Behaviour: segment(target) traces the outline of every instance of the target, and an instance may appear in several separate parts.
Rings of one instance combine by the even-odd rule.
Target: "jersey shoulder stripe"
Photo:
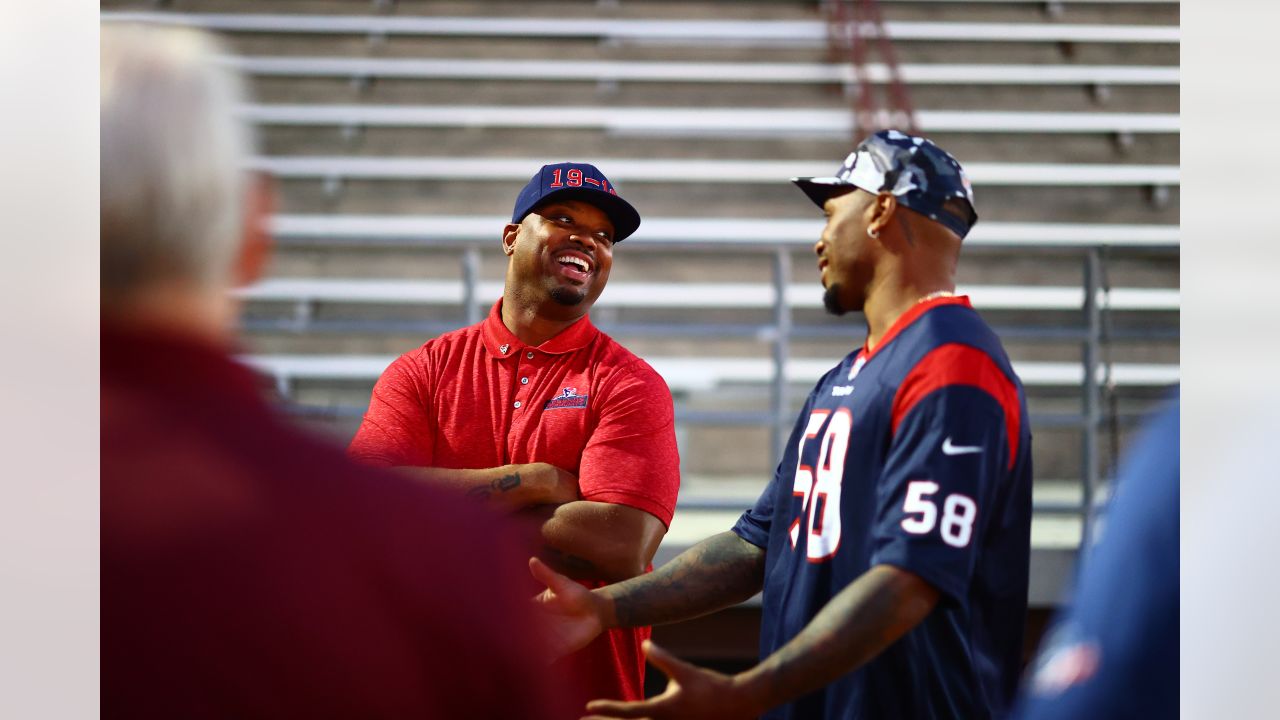
[[[947,343],[933,349],[917,362],[901,383],[894,398],[892,413],[892,430],[895,434],[901,422],[918,403],[933,392],[949,386],[961,385],[979,388],[995,399],[1003,409],[1009,445],[1009,467],[1013,466],[1017,457],[1022,422],[1019,390],[1015,384],[985,351],[960,343]]]

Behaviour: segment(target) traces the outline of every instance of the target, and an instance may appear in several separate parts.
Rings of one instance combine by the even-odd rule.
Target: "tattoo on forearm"
[[[503,492],[509,491],[521,485],[521,479],[519,473],[512,473],[496,480],[492,483],[492,487],[496,490]]]
[[[867,578],[867,582],[857,581],[839,594],[813,618],[804,630],[765,661],[771,671],[768,675],[773,697],[795,697],[813,690],[862,665],[898,639],[924,616],[914,616],[904,600],[899,584],[890,579]]]
[[[748,599],[763,585],[764,551],[729,531],[710,538],[656,571],[630,580],[618,586],[618,592],[613,596],[618,624],[627,627],[671,622],[698,616]]]
[[[470,489],[464,494],[468,497],[478,501],[488,501],[495,492],[508,492],[521,485],[521,479],[519,473],[512,473],[494,480],[487,485],[478,486]]]

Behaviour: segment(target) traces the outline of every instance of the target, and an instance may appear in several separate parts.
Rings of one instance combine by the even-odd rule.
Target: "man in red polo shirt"
[[[378,466],[397,467],[538,520],[537,555],[590,588],[645,573],[671,519],[678,491],[679,471],[671,395],[664,381],[650,366],[594,327],[587,314],[609,279],[614,245],[634,233],[641,219],[596,167],[579,162],[543,166],[518,196],[512,218],[501,234],[502,249],[509,258],[503,295],[483,322],[436,338],[392,362],[376,384],[366,416],[349,449],[350,456]],[[648,627],[613,630],[567,659],[590,697],[643,698],[644,657],[639,645],[650,633]]]

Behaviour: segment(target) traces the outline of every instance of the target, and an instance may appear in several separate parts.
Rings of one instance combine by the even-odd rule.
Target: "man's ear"
[[[504,228],[501,240],[503,250],[505,255],[510,256],[514,253],[514,248],[520,226],[520,223],[508,223]]]
[[[240,247],[233,270],[234,274],[232,279],[236,286],[249,285],[265,275],[272,254],[273,244],[269,223],[276,206],[275,182],[264,173],[254,173],[249,180],[245,203]]]
[[[879,192],[871,206],[871,217],[868,223],[868,233],[878,236],[886,229],[898,206],[896,196],[888,192]]]

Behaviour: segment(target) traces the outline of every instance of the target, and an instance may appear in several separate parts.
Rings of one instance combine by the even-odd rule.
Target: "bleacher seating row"
[[[328,302],[412,305],[457,305],[465,300],[463,283],[455,280],[407,280],[340,278],[270,278],[237,291],[236,295],[243,300],[266,302]],[[613,282],[597,302],[596,307],[661,308],[713,308],[752,309],[773,308],[776,296],[775,287],[766,283]],[[956,292],[968,295],[978,310],[1081,311],[1085,293],[1080,287],[1021,286],[961,286]],[[1180,307],[1180,290],[1164,288],[1112,288],[1107,291],[1099,291],[1098,302],[1105,308],[1117,311],[1178,311]],[[788,304],[794,308],[822,308],[822,289],[817,283],[789,284],[785,289]],[[478,284],[477,295],[484,298],[501,297],[504,284],[487,280]]]
[[[708,107],[699,108],[568,106],[521,106],[516,113],[505,105],[435,105],[297,104],[252,104],[241,108],[242,117],[261,125],[334,126],[513,128],[604,130],[611,133],[673,137],[724,136],[774,138],[790,136],[847,138],[855,127],[848,109],[810,108],[770,108]],[[915,112],[916,122],[922,132],[999,133],[1177,133],[1181,127],[1179,115],[1168,113],[1092,112],[1018,112],[920,109]],[[882,110],[876,114],[887,124],[891,114]]]
[[[880,84],[891,79],[890,68],[881,63],[870,63],[857,73],[848,64],[820,63],[767,63],[526,60],[517,61],[477,59],[294,57],[248,56],[225,58],[226,63],[252,75],[288,77],[338,77],[360,79],[388,78],[423,80],[574,81],[680,83],[824,84],[857,82],[858,74]],[[1159,86],[1178,85],[1180,73],[1178,67],[1106,65],[1073,65],[907,64],[898,65],[897,72],[902,82],[918,85],[928,84],[1123,85]]]
[[[328,178],[520,181],[527,179],[530,169],[540,166],[539,158],[376,157],[355,156],[278,156],[253,158],[252,169],[266,171],[279,178]],[[576,158],[608,169],[610,177],[616,182],[702,183],[779,183],[793,176],[822,176],[831,174],[833,164],[801,161],[610,158]],[[975,186],[1004,185],[1064,186],[1179,185],[1179,167],[1175,165],[1008,163],[971,163],[965,169]]]
[[[509,220],[499,215],[371,215],[279,214],[272,218],[271,233],[283,244],[314,245],[332,243],[367,245],[431,245],[454,246],[496,241],[500,228]],[[634,237],[639,240],[626,247],[640,249],[696,243],[728,248],[812,247],[822,230],[822,219],[770,219],[646,217]],[[1159,225],[1084,223],[1028,223],[983,221],[964,239],[967,248],[1085,248],[1105,246],[1132,248],[1167,249],[1179,247],[1179,226]]]
[[[645,358],[663,377],[673,392],[682,393],[707,391],[727,384],[746,384],[764,386],[774,379],[774,365],[768,357],[737,358],[731,357],[698,358],[649,356]],[[334,355],[281,355],[249,355],[241,358],[246,364],[274,377],[282,388],[296,380],[336,380],[372,383],[393,360],[394,356]],[[1106,376],[1117,386],[1146,387],[1162,387],[1179,382],[1179,368],[1175,365],[1148,363],[1113,363],[1109,368],[1097,368],[1099,378]],[[1084,370],[1078,362],[1014,362],[1014,368],[1026,387],[1053,387],[1078,386],[1084,381]],[[840,359],[834,358],[792,358],[786,364],[786,376],[789,383],[811,386]]]
[[[790,20],[657,20],[618,18],[574,18],[312,15],[122,12],[103,13],[106,19],[179,23],[238,33],[410,35],[425,36],[579,38],[666,45],[695,44],[758,44],[806,47],[825,46],[828,41],[828,26],[822,21]],[[1045,23],[1000,23],[888,21],[884,25],[886,35],[895,41],[1103,43],[1179,43],[1179,27],[1139,25],[1088,25]],[[863,37],[876,37],[876,28],[870,24],[860,30]]]

